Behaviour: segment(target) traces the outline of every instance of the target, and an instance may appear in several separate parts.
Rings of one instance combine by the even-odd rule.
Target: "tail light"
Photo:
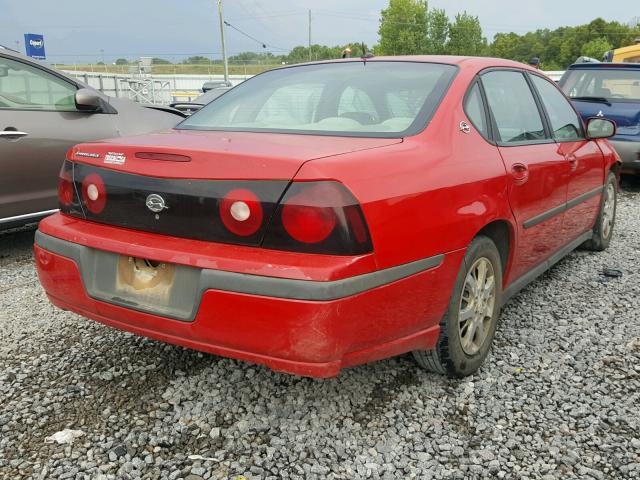
[[[72,177],[72,172],[69,163],[65,161],[60,170],[58,182],[58,197],[61,209],[69,208],[72,204],[74,199],[74,187]]]
[[[192,239],[290,251],[337,255],[359,255],[373,251],[371,240],[360,204],[344,185],[336,181],[292,182],[285,180],[203,180],[160,178],[128,173],[66,160],[60,173],[58,189],[61,211],[69,215],[109,225]],[[163,207],[159,212],[149,207],[149,199],[152,195],[162,201]]]
[[[319,182],[293,182],[281,201],[277,211],[262,245],[269,248],[306,252],[343,255],[353,255],[371,252],[372,248],[370,237],[359,203],[342,184],[332,181],[323,181]]]
[[[234,189],[225,195],[220,203],[219,210],[220,218],[227,229],[238,236],[245,237],[255,234],[259,230],[262,225],[263,217],[263,208],[260,200],[255,193],[247,189]]]
[[[99,214],[105,208],[107,196],[106,188],[102,179],[97,173],[92,173],[85,177],[82,182],[82,199],[84,204],[89,211],[94,214]]]

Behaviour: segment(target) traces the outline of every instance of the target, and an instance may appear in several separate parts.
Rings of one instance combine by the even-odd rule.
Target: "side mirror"
[[[101,97],[94,91],[90,89],[86,88],[81,88],[76,91],[75,96],[75,103],[78,110],[83,111],[92,112],[101,111],[103,103]]]
[[[609,138],[615,135],[616,131],[616,124],[611,120],[603,118],[597,117],[587,119],[587,138],[592,139]]]

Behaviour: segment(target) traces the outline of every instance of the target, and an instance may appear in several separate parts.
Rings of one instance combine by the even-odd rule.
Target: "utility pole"
[[[225,38],[224,31],[224,22],[223,15],[222,0],[217,0],[219,17],[220,30],[222,51],[224,67],[224,78],[225,82],[229,82],[228,63],[227,58]]]
[[[309,61],[313,60],[312,59],[311,46],[311,31],[312,33],[311,26],[312,18],[311,9],[309,9],[308,12],[308,43],[309,57]]]

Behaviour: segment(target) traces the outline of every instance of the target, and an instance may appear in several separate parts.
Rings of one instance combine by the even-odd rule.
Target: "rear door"
[[[509,199],[517,224],[518,231],[511,274],[513,279],[520,277],[550,256],[564,244],[562,232],[569,174],[568,162],[552,138],[539,105],[525,73],[519,70],[493,69],[482,74],[481,79],[492,118],[494,137],[505,165],[509,181]]]
[[[26,219],[57,208],[57,177],[67,150],[72,146],[83,141],[117,136],[114,115],[108,114],[80,112],[76,109],[75,100],[76,85],[62,77],[36,64],[0,54],[0,166],[2,173],[0,177],[0,227],[15,216]]]
[[[537,75],[530,75],[532,82],[538,93],[549,120],[552,135],[557,144],[560,154],[564,156],[569,166],[569,177],[567,199],[567,207],[564,224],[564,236],[567,243],[593,227],[599,209],[600,197],[604,180],[604,156],[600,149],[594,141],[587,140],[584,131],[582,122],[570,103],[554,84],[550,81]]]

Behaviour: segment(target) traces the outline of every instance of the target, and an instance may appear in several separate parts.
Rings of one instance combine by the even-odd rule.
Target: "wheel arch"
[[[622,171],[622,162],[618,160],[617,160],[610,165],[606,175],[605,176],[605,180],[606,182],[606,177],[608,174],[610,172],[614,174],[617,180],[618,184],[619,184]]]
[[[500,254],[502,264],[503,282],[506,277],[506,274],[510,266],[513,255],[515,239],[515,230],[513,226],[509,221],[502,219],[498,219],[492,221],[479,230],[474,237],[481,236],[485,236],[491,239],[494,243]]]

